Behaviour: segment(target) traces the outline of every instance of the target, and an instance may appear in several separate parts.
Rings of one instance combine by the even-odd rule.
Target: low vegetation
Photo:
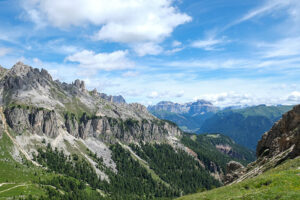
[[[258,176],[244,181],[239,183],[226,186],[209,191],[186,196],[179,198],[178,200],[219,200],[219,199],[226,200],[232,199],[239,200],[255,200],[278,199],[293,200],[300,199],[300,167],[300,157],[299,157],[292,160],[288,160],[279,166],[264,173]]]

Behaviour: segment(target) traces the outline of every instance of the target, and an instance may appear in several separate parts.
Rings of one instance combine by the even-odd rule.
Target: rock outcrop
[[[104,99],[111,102],[120,104],[121,103],[126,103],[125,99],[120,95],[116,96],[108,95],[104,93],[98,93],[99,96]]]
[[[4,113],[5,115],[6,120],[8,124],[16,133],[21,134],[27,131],[32,134],[45,135],[52,138],[56,137],[59,133],[58,128],[58,120],[55,112],[43,109],[17,106],[12,106],[14,107],[6,108]]]
[[[243,173],[244,168],[245,168],[241,163],[234,161],[229,161],[231,162],[227,163],[227,173],[225,177],[224,178],[224,184],[230,183],[240,177]]]
[[[4,118],[3,120],[1,114],[0,116],[0,140],[2,137],[2,135],[4,131],[4,120],[3,122]]]
[[[275,124],[270,131],[265,133],[262,138],[258,143],[257,148],[257,158],[266,156],[268,157],[272,157],[292,147],[294,149],[290,153],[290,157],[293,158],[300,155],[300,105],[297,105],[290,111],[283,115],[282,119]]]
[[[242,180],[256,176],[278,165],[287,159],[291,159],[300,156],[300,105],[297,105],[290,111],[284,114],[280,120],[274,124],[270,131],[266,132],[258,143],[256,152],[257,158],[256,162],[251,163],[245,168],[240,168],[235,171],[232,171],[231,174],[235,174],[235,176],[228,177],[227,183],[234,182],[241,182]]]
[[[128,143],[144,141],[145,142],[161,141],[165,141],[167,136],[179,137],[181,133],[177,126],[164,122],[157,120],[152,121],[148,120],[143,120],[139,121],[134,119],[129,119],[125,120],[105,117],[89,117],[85,115],[80,118],[82,119],[78,120],[75,118],[77,117],[65,115],[66,119],[65,124],[67,130],[71,135],[85,139],[89,137],[93,137],[109,143],[113,143],[119,140]]]

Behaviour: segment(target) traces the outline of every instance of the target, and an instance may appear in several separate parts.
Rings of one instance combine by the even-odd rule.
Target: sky
[[[218,106],[254,105],[263,104],[271,105],[300,103],[300,0],[294,0],[103,0],[0,0],[0,65],[10,69],[18,60],[34,67],[47,69],[54,78],[69,83],[77,79],[84,80],[88,89],[94,89],[112,95],[121,95],[129,102],[138,102],[148,106],[163,100],[183,103],[203,99],[208,100]]]

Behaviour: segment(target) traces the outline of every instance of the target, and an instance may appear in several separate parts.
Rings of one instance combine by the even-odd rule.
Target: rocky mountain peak
[[[204,105],[214,105],[212,103],[203,99],[199,99],[195,102],[193,102],[193,104]]]
[[[33,68],[21,62],[18,62],[11,68],[10,73],[17,76],[25,76],[28,72],[33,70]]]
[[[96,88],[95,88],[91,91],[92,95],[97,96],[98,96],[98,92]]]
[[[77,78],[73,84],[74,86],[83,91],[87,90],[86,89],[85,86],[85,82],[81,80],[78,79]]]

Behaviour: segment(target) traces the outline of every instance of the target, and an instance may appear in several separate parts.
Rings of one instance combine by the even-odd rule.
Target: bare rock
[[[293,158],[300,155],[300,105],[297,105],[290,111],[283,115],[282,119],[277,122],[271,129],[271,130],[267,132],[263,135],[261,140],[258,142],[256,154],[257,154],[257,157],[262,157],[266,156],[268,157],[272,157],[294,146],[293,150],[290,154],[290,157]]]
[[[54,138],[58,135],[58,121],[55,113],[56,112],[43,109],[27,107],[23,108],[19,106],[14,106],[16,107],[6,108],[4,113],[8,124],[16,133],[21,134],[27,131],[33,134],[44,135]]]
[[[227,183],[233,183],[240,182],[244,180],[249,178],[254,177],[270,169],[275,167],[287,159],[291,159],[296,157],[300,155],[300,105],[297,105],[290,111],[284,114],[280,120],[272,127],[270,131],[266,132],[262,137],[262,139],[258,142],[256,154],[258,159],[255,162],[251,163],[244,169],[236,169],[233,173],[229,173],[227,179]]]
[[[232,182],[237,179],[242,175],[245,168],[241,163],[234,161],[229,161],[231,162],[227,163],[227,173],[225,177],[224,178],[224,183],[227,184]]]

